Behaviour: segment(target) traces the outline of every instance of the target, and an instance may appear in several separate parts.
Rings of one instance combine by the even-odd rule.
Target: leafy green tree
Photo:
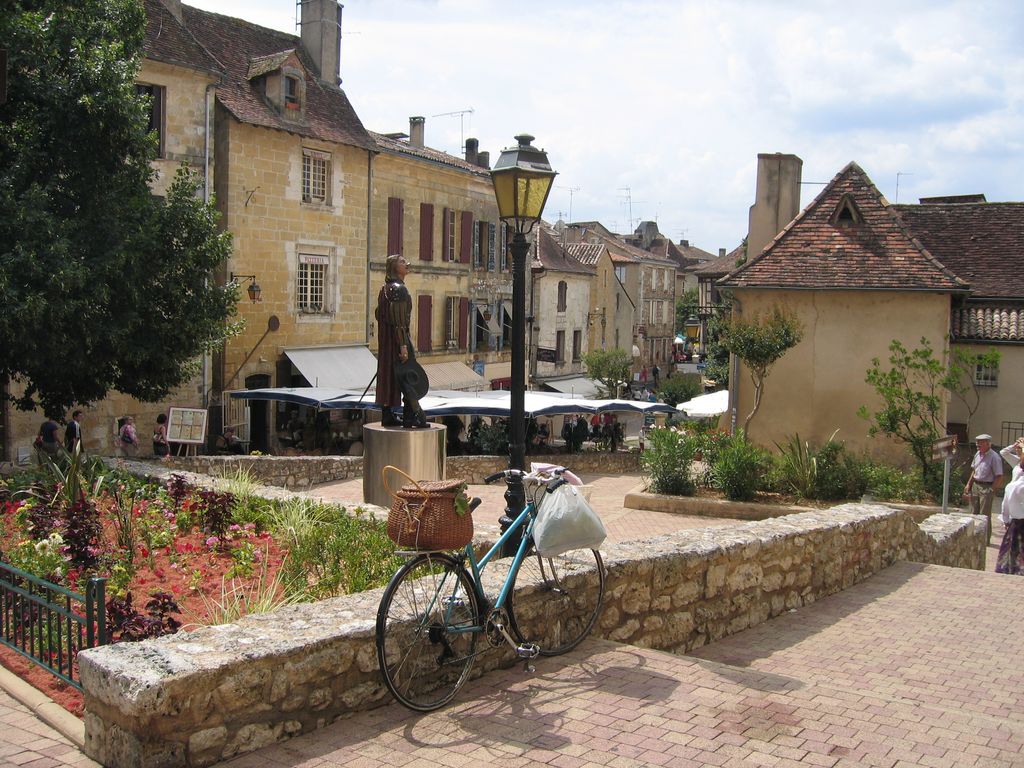
[[[193,375],[196,355],[219,344],[230,333],[237,288],[214,285],[210,274],[229,255],[230,237],[219,229],[215,210],[198,197],[199,181],[193,173],[180,172],[163,200],[152,195],[149,185],[157,143],[148,128],[148,100],[137,93],[135,82],[144,40],[145,10],[139,0],[11,0],[0,15],[0,47],[9,51],[8,97],[0,109],[0,306],[0,377],[25,384],[17,406],[59,413],[73,404],[96,401],[113,389],[147,400],[159,399]]]
[[[704,376],[708,379],[715,382],[715,386],[719,389],[728,387],[730,371],[729,362],[729,351],[721,343],[723,323],[727,322],[723,315],[717,312],[707,320],[704,346],[705,352],[703,361],[705,365]]]
[[[942,418],[945,386],[948,381],[948,371],[941,361],[935,358],[930,342],[922,337],[919,348],[908,350],[895,338],[889,345],[889,368],[883,368],[878,358],[874,358],[866,374],[866,382],[871,385],[882,401],[881,408],[873,413],[862,405],[857,414],[869,421],[869,435],[883,434],[906,444],[919,465],[922,477],[927,485],[934,481],[938,465],[931,460],[931,446],[936,439],[945,434],[945,425]]]
[[[737,356],[748,368],[754,387],[754,403],[751,412],[746,416],[743,427],[743,434],[747,434],[749,423],[760,407],[766,379],[773,365],[791,348],[798,344],[803,335],[803,326],[795,316],[779,306],[775,306],[765,314],[758,313],[749,319],[739,317],[723,322],[721,330],[721,346],[729,352]]]
[[[666,404],[674,407],[695,397],[703,392],[700,374],[681,374],[677,373],[670,378],[663,378],[658,389],[658,395]]]
[[[684,333],[686,324],[689,319],[696,316],[699,308],[699,293],[697,288],[691,288],[686,290],[681,298],[677,301],[676,308],[676,333]]]
[[[630,379],[631,356],[627,351],[620,349],[598,350],[584,354],[583,361],[590,377],[601,383],[607,397],[617,397],[620,386],[628,386]]]

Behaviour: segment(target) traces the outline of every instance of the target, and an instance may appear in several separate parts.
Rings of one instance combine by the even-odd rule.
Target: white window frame
[[[974,381],[975,385],[983,387],[998,387],[998,366],[985,366],[980,363],[976,363],[974,371]]]
[[[448,222],[447,231],[448,240],[443,245],[443,261],[449,262],[456,262],[459,256],[457,246],[456,228],[458,221],[456,209],[450,208],[447,211]]]
[[[299,253],[296,274],[296,307],[299,312],[305,314],[329,314],[328,291],[331,275],[331,256],[322,254]]]
[[[304,203],[323,205],[330,205],[330,200],[332,165],[332,158],[331,153],[304,147],[302,159],[302,199]]]

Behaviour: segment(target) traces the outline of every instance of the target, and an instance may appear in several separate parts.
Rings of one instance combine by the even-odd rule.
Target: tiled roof
[[[183,17],[187,30],[220,64],[225,73],[224,82],[217,88],[217,100],[239,121],[258,126],[277,129],[295,134],[372,150],[378,147],[365,129],[343,90],[318,81],[316,64],[306,54],[298,37],[258,26],[242,20],[207,12],[183,5]],[[258,80],[248,80],[250,64],[256,60],[281,54],[294,48],[306,72],[305,111],[303,121],[287,120],[271,107],[260,92]]]
[[[541,266],[546,270],[591,276],[595,274],[595,269],[582,263],[567,253],[558,243],[553,235],[545,228],[540,228],[537,235],[538,241],[537,256]]]
[[[295,49],[286,49],[286,50],[266,56],[256,57],[250,60],[247,75],[247,79],[251,80],[255,78],[277,70],[295,53]]]
[[[932,203],[921,205],[899,205],[893,206],[908,228],[936,258],[958,276],[970,284],[972,298],[1024,298],[1024,203],[1002,203],[968,202],[964,203]]]
[[[954,308],[951,319],[952,325],[951,330],[954,340],[1012,341],[1024,342],[1024,304],[1013,306],[985,304],[970,304],[964,307]]]
[[[159,0],[145,0],[147,22],[144,45],[144,54],[148,59],[210,72],[220,72],[221,68],[217,62]]]
[[[599,258],[605,247],[603,244],[580,243],[566,244],[566,251],[575,259],[584,264],[592,266],[596,265]]]
[[[694,269],[694,273],[700,277],[711,278],[723,276],[736,269],[736,265],[737,259],[741,257],[745,246],[742,244],[734,250],[724,255],[711,260]]]
[[[910,233],[861,168],[851,161],[822,191],[763,251],[718,282],[722,288],[749,287],[786,289],[919,291],[934,292],[965,292],[968,286],[938,260]]]
[[[490,178],[490,170],[474,165],[456,156],[428,147],[416,147],[405,141],[398,140],[389,136],[370,131],[369,135],[374,139],[378,148],[384,151],[409,156],[426,161],[451,167],[458,170],[470,172],[482,177]]]

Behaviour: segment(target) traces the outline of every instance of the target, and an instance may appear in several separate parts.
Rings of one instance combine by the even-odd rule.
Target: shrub
[[[283,581],[288,597],[316,600],[360,591],[385,584],[402,561],[394,553],[394,546],[386,535],[386,523],[358,515],[352,517],[343,508],[312,504],[307,506],[308,520],[294,524],[289,530],[289,553],[282,566]]]
[[[658,389],[659,397],[668,405],[675,407],[680,403],[685,402],[703,393],[703,387],[700,374],[677,374],[670,378],[663,378]]]
[[[861,472],[865,485],[867,493],[880,500],[901,501],[911,503],[927,500],[928,496],[920,472],[905,472],[899,469],[888,465],[876,463],[870,460],[864,460],[861,465]]]
[[[648,433],[645,451],[641,455],[642,467],[649,478],[648,487],[654,493],[674,495],[693,495],[695,488],[692,472],[692,465],[698,442],[694,436],[673,428],[654,428]]]
[[[775,458],[775,469],[783,486],[802,498],[813,498],[818,468],[815,453],[811,449],[809,443],[801,441],[799,434],[795,433],[784,444],[774,443],[780,452]]]
[[[817,450],[817,471],[814,487],[814,498],[825,500],[858,499],[864,494],[867,486],[858,462],[847,452],[843,443],[830,440]]]
[[[716,486],[722,490],[728,499],[738,501],[746,501],[752,499],[758,491],[762,489],[770,460],[768,453],[763,449],[746,441],[743,431],[739,431],[724,442],[712,467],[712,473]]]

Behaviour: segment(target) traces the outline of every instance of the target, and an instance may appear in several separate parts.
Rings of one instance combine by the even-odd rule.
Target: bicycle
[[[605,587],[605,570],[598,550],[578,549],[553,557],[541,557],[533,547],[532,531],[543,496],[565,483],[561,468],[548,472],[529,473],[511,468],[484,478],[488,484],[502,478],[521,477],[528,496],[524,510],[478,561],[471,541],[460,553],[411,551],[399,553],[411,558],[394,574],[383,594],[376,620],[376,649],[384,683],[397,701],[414,711],[432,711],[446,705],[468,679],[477,653],[507,643],[532,672],[531,661],[539,656],[554,656],[573,650],[590,632],[601,609]],[[497,597],[491,602],[480,584],[485,567],[517,536],[521,538]],[[525,590],[535,587],[545,597],[516,613],[516,582]],[[592,587],[590,574],[596,570],[597,588]],[[478,643],[482,635],[487,643],[478,651]],[[471,510],[480,504],[480,498],[472,499]]]

